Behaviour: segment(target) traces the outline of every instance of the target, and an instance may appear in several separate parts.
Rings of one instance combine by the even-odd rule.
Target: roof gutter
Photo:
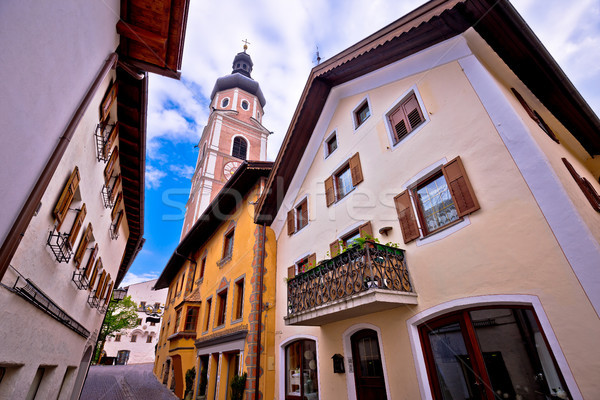
[[[117,53],[111,53],[107,59],[79,105],[76,111],[62,135],[59,139],[58,143],[41,173],[24,205],[11,228],[8,235],[0,249],[0,278],[1,280],[8,267],[43,196],[75,132],[77,127],[98,89],[108,74],[110,70],[116,67],[118,57]]]

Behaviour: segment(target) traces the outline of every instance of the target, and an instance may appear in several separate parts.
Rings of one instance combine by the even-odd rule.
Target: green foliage
[[[102,327],[101,328],[98,339],[97,346],[94,358],[94,362],[97,362],[102,351],[107,337],[114,337],[116,333],[117,333],[124,329],[130,329],[136,326],[138,317],[136,304],[131,298],[131,296],[126,296],[124,299],[118,302],[111,298]]]
[[[196,374],[195,367],[191,367],[193,368],[187,370],[185,375],[185,379],[186,389],[185,391],[186,395],[192,392],[193,390],[193,384],[195,377]]]
[[[244,393],[246,384],[247,374],[245,372],[240,376],[236,374],[232,379],[230,386],[231,386],[231,400],[242,400]]]
[[[201,370],[200,374],[199,393],[201,396],[206,394],[206,389],[208,381],[207,376],[207,369],[208,368],[204,367]]]

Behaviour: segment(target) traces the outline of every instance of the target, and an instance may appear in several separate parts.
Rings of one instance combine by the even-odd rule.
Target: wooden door
[[[383,364],[381,358],[377,334],[374,330],[364,329],[352,335],[351,340],[356,391],[358,400],[385,400],[387,399],[383,369]]]

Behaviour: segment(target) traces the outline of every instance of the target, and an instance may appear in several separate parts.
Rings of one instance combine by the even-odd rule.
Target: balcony
[[[404,255],[404,250],[367,241],[363,247],[354,247],[308,271],[296,276],[288,281],[288,313],[284,318],[286,325],[307,325],[316,326],[402,306],[417,304],[417,296],[413,289]]]

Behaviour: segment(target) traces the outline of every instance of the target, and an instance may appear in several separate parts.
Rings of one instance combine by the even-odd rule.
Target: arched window
[[[237,158],[239,159],[246,160],[247,154],[247,149],[248,145],[247,141],[243,138],[238,136],[234,138],[232,152],[232,156]]]
[[[285,399],[313,399],[318,400],[318,381],[316,351],[316,343],[312,340],[298,340],[288,345],[285,349]]]

